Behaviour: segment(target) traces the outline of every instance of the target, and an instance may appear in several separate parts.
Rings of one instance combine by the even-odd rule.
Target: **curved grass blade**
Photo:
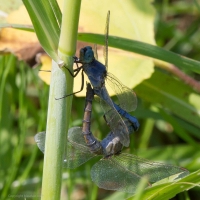
[[[35,31],[32,25],[28,25],[16,24],[0,24],[0,28],[15,28],[15,29],[27,31],[31,32],[35,32]]]
[[[191,189],[195,187],[199,187],[200,181],[200,175],[199,177],[200,170],[199,170],[195,172],[180,180],[171,183],[171,182],[163,184],[153,186],[152,188],[148,188],[147,190],[143,191],[143,194],[142,194],[140,199],[143,200],[149,199],[150,200],[159,200],[161,199],[166,200],[171,199],[177,194],[187,190]],[[134,199],[135,196],[133,196],[131,197],[127,199],[130,200]]]
[[[23,0],[23,2],[28,12],[31,19],[37,36],[40,42],[40,43],[46,52],[58,63],[59,59],[57,55],[57,51],[58,47],[60,32],[60,25],[59,23],[61,16],[56,16],[53,10],[49,1],[41,1],[27,0]],[[59,9],[58,5],[56,9]]]
[[[164,49],[160,47],[156,46],[146,43],[134,40],[132,40],[115,36],[109,36],[109,46],[112,47],[117,48],[128,51],[133,52],[147,56],[157,59],[165,61],[169,63],[171,63],[181,68],[193,71],[200,74],[200,62],[180,55]],[[103,35],[99,34],[83,33],[79,33],[78,36],[78,40],[88,42],[96,43],[102,45],[103,45],[104,37]]]

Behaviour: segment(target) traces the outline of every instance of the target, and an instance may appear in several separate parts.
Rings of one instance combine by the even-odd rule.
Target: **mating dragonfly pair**
[[[177,178],[181,178],[187,175],[188,171],[183,168],[171,165],[164,164],[156,162],[152,162],[138,157],[134,155],[124,153],[120,153],[123,147],[119,136],[125,132],[123,125],[120,120],[116,128],[116,132],[111,131],[102,141],[100,141],[94,137],[90,129],[91,116],[92,110],[92,104],[94,96],[94,91],[89,83],[87,85],[86,104],[84,114],[83,123],[83,127],[74,127],[69,129],[68,134],[68,141],[66,141],[66,155],[63,161],[63,166],[70,169],[76,168],[83,164],[92,158],[98,156],[104,156],[91,168],[91,177],[92,179],[98,187],[109,190],[116,190],[123,191],[129,193],[134,193],[139,182],[143,176],[146,176],[148,179],[147,187],[153,183],[173,175],[177,174]],[[35,140],[40,150],[44,153],[45,148],[45,144],[46,132],[40,132],[35,136]],[[128,119],[125,119],[124,122],[128,128],[129,133],[133,132],[133,127],[131,123]]]
[[[94,90],[95,95],[99,96],[99,100],[104,111],[107,122],[114,133],[117,133],[117,125],[119,121],[124,130],[124,133],[119,133],[119,137],[121,142],[124,146],[128,147],[130,142],[129,135],[129,131],[127,126],[122,118],[123,117],[129,120],[132,126],[134,131],[137,131],[139,127],[139,123],[137,119],[129,114],[129,112],[134,111],[137,106],[137,98],[135,94],[132,90],[121,83],[113,74],[109,73],[107,69],[108,67],[108,38],[109,26],[110,12],[108,12],[106,23],[105,34],[105,45],[104,52],[105,66],[97,60],[97,53],[96,51],[97,49],[95,45],[95,51],[93,51],[91,47],[87,46],[81,49],[79,58],[74,57],[75,61],[74,61],[77,65],[77,69],[74,70],[75,74],[74,74],[68,69],[69,73],[74,77],[81,71],[82,77],[82,83],[80,91],[73,93],[74,94],[78,93],[83,89],[84,85],[84,71],[91,83]],[[106,87],[105,82],[110,86],[115,93],[118,99],[119,105],[113,102],[109,95]],[[65,96],[57,99],[58,100],[67,97],[72,94],[69,94]],[[78,63],[82,63],[82,67],[78,67]]]
[[[115,77],[107,72],[108,54],[108,36],[109,18],[110,14],[108,11],[106,26],[105,49],[105,66],[95,58],[92,48],[88,46],[81,49],[79,59],[75,57],[75,64],[82,63],[81,67],[77,67],[75,75],[69,71],[74,78],[82,69],[82,83],[81,90],[83,87],[84,79],[83,72],[85,72],[91,82],[93,89],[92,89],[90,84],[87,85],[86,104],[83,121],[83,127],[74,127],[69,129],[68,134],[68,141],[66,141],[66,155],[63,162],[64,167],[71,168],[75,168],[81,165],[96,156],[103,156],[103,158],[94,165],[91,170],[91,176],[93,181],[101,188],[112,190],[118,190],[130,193],[134,192],[142,176],[147,176],[149,181],[147,186],[149,186],[153,183],[172,175],[177,175],[178,178],[183,177],[188,174],[187,170],[183,168],[150,161],[146,160],[130,154],[121,153],[123,146],[128,147],[130,142],[130,134],[139,129],[139,124],[137,119],[128,113],[136,109],[137,105],[137,99],[135,93],[130,89],[125,86]],[[111,129],[111,132],[101,141],[95,138],[90,130],[90,123],[94,94],[98,96],[105,114],[105,118],[107,123]],[[46,133],[44,132],[40,132],[35,136],[35,140],[40,150],[44,153]],[[105,79],[115,92],[119,101],[119,105],[115,104],[110,97],[106,88]]]

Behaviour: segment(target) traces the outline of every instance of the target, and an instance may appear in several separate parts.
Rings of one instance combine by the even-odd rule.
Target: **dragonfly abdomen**
[[[92,89],[90,84],[87,84],[87,92],[86,96],[87,96],[86,100],[86,104],[85,109],[83,122],[82,133],[84,137],[84,139],[91,152],[95,153],[96,154],[102,154],[102,147],[100,143],[92,134],[90,130],[91,119],[92,103],[92,102],[94,98],[94,93]]]
[[[138,121],[137,118],[136,118],[133,116],[132,116],[127,112],[120,107],[114,103],[113,103],[115,108],[119,114],[130,121],[134,129],[134,131],[137,131],[139,129],[139,125],[140,126]]]

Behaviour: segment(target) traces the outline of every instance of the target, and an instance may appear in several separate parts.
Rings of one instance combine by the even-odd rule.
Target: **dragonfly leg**
[[[63,67],[68,70],[68,71],[73,78],[76,77],[82,68],[82,65],[80,68],[78,65],[79,62],[77,57],[76,56],[72,57],[74,58],[74,63],[76,63],[77,68],[74,70],[72,71],[76,73],[74,74],[72,73],[70,69],[69,69],[64,65]],[[40,70],[38,71],[51,72],[51,70],[50,70]]]
[[[62,66],[66,69],[67,69],[70,74],[73,78],[76,77],[82,68],[82,66],[77,68],[78,69],[72,70],[77,73],[74,74],[72,73],[70,69],[69,70],[66,66]],[[40,71],[47,72],[51,72],[51,70],[38,70]]]
[[[82,81],[80,90],[76,92],[69,94],[59,98],[55,98],[55,100],[59,100],[67,97],[73,95],[82,91],[84,86],[84,78],[83,69],[81,73],[82,79]]]
[[[75,63],[77,68],[74,70],[72,70],[76,73],[74,74],[65,66],[64,66],[68,71],[73,78],[76,77],[82,68],[82,65],[80,68],[78,65],[79,62],[77,57],[74,56],[73,59],[74,57],[74,63]]]
[[[38,70],[40,71],[47,72],[51,72],[51,70]]]
[[[74,74],[65,66],[64,66],[68,71],[73,78],[77,76],[82,68],[82,65],[80,68],[78,65],[79,62],[77,57],[74,56],[73,59],[74,57],[74,61],[76,64],[77,68],[74,70],[75,74]],[[81,87],[79,91],[66,95],[60,98],[54,98],[57,100],[65,98],[69,96],[73,95],[82,91],[84,86],[84,78],[83,69],[81,73],[82,80]]]

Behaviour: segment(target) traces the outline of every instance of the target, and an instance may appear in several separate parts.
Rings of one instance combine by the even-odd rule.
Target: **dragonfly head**
[[[90,63],[95,59],[94,57],[94,53],[92,49],[92,47],[88,46],[85,47],[80,50],[80,54],[79,61],[82,63]]]

